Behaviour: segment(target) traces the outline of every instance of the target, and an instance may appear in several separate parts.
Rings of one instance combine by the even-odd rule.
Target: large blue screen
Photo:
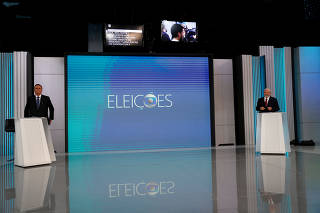
[[[66,71],[67,109],[67,126],[68,152],[79,152],[113,150],[144,149],[190,147],[207,147],[211,145],[210,115],[209,66],[208,57],[171,57],[149,56],[107,56],[85,55],[68,55]]]

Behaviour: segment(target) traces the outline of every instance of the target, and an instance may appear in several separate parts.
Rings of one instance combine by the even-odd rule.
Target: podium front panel
[[[282,112],[277,112],[275,113],[258,113],[257,123],[256,146],[256,151],[262,153],[267,153],[284,154],[291,151],[290,150],[288,132],[286,116],[286,113]]]
[[[15,124],[16,128],[15,143],[15,165],[24,167],[40,165],[44,164],[48,164],[52,162],[50,158],[48,146],[46,137],[43,125],[41,118],[26,118],[22,119],[16,119]]]

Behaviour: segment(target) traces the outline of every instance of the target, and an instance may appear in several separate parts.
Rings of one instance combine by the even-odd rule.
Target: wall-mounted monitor
[[[198,34],[197,23],[195,22],[185,22],[171,21],[163,20],[161,23],[161,40],[167,42],[165,41],[178,42],[192,43],[198,41]]]
[[[134,46],[139,47],[143,46],[144,41],[143,43],[144,26],[142,25],[123,25],[105,24],[104,30],[105,34],[105,46],[113,46],[117,47],[126,46]]]
[[[67,109],[66,113],[67,125],[67,146],[69,152],[77,152],[140,149],[194,148],[211,146],[210,81],[209,73],[211,60],[207,57],[189,56],[153,56],[79,55],[68,55],[66,69],[66,97]]]

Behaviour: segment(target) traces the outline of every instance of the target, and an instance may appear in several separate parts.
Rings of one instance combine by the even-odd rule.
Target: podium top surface
[[[284,114],[287,112],[261,112],[258,114]]]
[[[259,113],[256,115],[260,117],[269,116],[273,116],[271,117],[277,116],[286,117],[287,113],[285,112],[265,112],[263,113]]]

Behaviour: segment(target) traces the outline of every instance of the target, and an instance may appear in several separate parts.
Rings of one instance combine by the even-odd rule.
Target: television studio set
[[[0,1],[0,212],[81,213],[105,212],[120,213],[134,212],[141,213],[210,213],[251,212],[296,213],[320,212],[320,35],[318,30],[320,22],[320,0],[263,0],[248,2],[213,2],[212,6],[199,2],[181,2],[177,4],[161,2],[138,3],[91,1],[44,2],[17,0]]]

